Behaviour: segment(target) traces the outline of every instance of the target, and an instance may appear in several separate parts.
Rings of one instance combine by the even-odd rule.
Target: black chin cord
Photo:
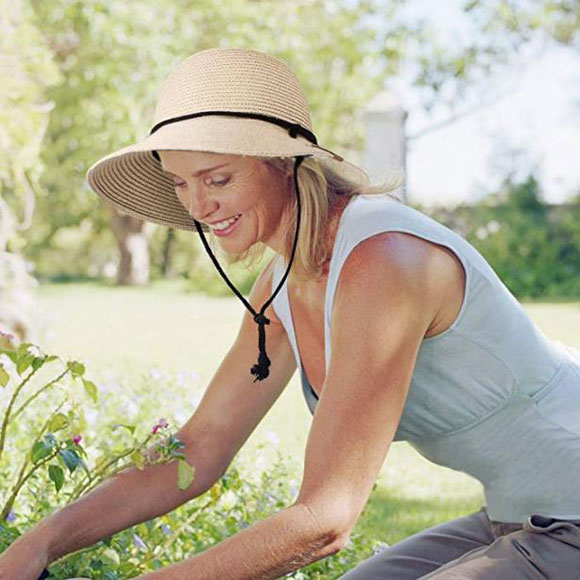
[[[265,326],[271,322],[264,313],[267,308],[273,301],[285,282],[289,274],[296,250],[300,225],[301,211],[301,205],[298,181],[298,168],[305,158],[301,156],[295,157],[294,172],[294,183],[297,200],[297,206],[296,229],[289,262],[284,275],[270,298],[264,303],[259,312],[256,312],[251,305],[234,286],[225,273],[211,250],[203,231],[201,224],[196,220],[194,220],[196,228],[200,236],[203,245],[210,258],[221,276],[232,291],[238,297],[253,316],[254,322],[258,323],[258,341],[259,353],[257,363],[252,366],[250,373],[255,376],[254,382],[263,380],[269,376],[269,368],[271,363],[266,351],[266,335]]]

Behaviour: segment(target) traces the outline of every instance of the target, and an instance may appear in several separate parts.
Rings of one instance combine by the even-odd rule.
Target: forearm
[[[249,527],[230,538],[194,557],[165,568],[139,577],[148,580],[206,580],[216,578],[228,578],[228,580],[258,580],[275,579],[323,558],[336,553],[342,548],[341,539],[337,534],[322,527],[310,511],[304,506],[297,504]]]
[[[195,467],[195,478],[189,488],[183,491],[177,487],[177,460],[163,465],[149,465],[142,471],[135,467],[127,469],[104,481],[89,493],[40,522],[30,533],[47,546],[51,562],[67,554],[91,545],[117,532],[171,511],[191,499],[205,492],[220,475],[208,459],[204,460],[202,445],[186,444],[184,452],[188,462]]]

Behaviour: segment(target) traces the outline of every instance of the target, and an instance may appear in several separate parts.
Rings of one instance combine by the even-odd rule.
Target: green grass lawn
[[[99,385],[107,384],[109,389],[123,388],[140,421],[152,424],[160,417],[174,415],[179,423],[187,419],[220,361],[234,339],[243,314],[243,306],[235,298],[211,298],[185,293],[180,282],[163,282],[144,288],[118,288],[92,284],[43,285],[39,289],[42,330],[36,342],[47,352],[81,360],[87,364],[87,376]],[[424,459],[405,443],[394,443],[379,476],[376,487],[356,529],[391,544],[426,527],[475,511],[481,507],[483,498],[480,484],[469,476],[432,464]],[[302,395],[298,377],[294,376],[287,388],[240,453],[239,459],[267,461],[277,449],[296,467],[298,480],[311,418]],[[580,302],[554,304],[544,303],[524,304],[532,319],[551,337],[580,349]],[[174,388],[167,390],[167,377],[172,377]]]

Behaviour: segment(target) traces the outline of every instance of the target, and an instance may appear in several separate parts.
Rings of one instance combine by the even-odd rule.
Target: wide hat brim
[[[163,171],[160,163],[152,153],[158,150],[185,150],[262,157],[281,157],[312,156],[336,174],[363,187],[368,186],[370,179],[364,170],[345,160],[340,156],[309,141],[300,135],[292,138],[286,129],[266,121],[248,118],[213,116],[209,115],[185,120],[165,125],[141,141],[103,157],[91,166],[87,174],[88,183],[98,195],[126,214],[154,223],[184,230],[195,230],[195,222],[178,200],[173,181]]]

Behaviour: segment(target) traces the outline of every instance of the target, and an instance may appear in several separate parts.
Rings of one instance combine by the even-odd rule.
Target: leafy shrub
[[[15,349],[4,344],[0,350],[0,393],[5,404],[0,441],[0,474],[4,496],[0,505],[0,553],[23,533],[56,510],[91,490],[107,477],[132,465],[142,467],[148,463],[179,460],[180,487],[189,485],[193,474],[180,451],[182,444],[168,430],[169,422],[162,418],[144,438],[137,437],[139,430],[133,425],[115,423],[110,429],[119,434],[113,443],[108,436],[101,442],[93,465],[89,458],[96,455],[84,442],[81,434],[86,427],[83,406],[98,403],[98,387],[86,377],[85,365],[77,361],[63,361],[57,356],[47,355],[34,345],[24,344]],[[291,505],[297,494],[296,475],[279,453],[270,465],[260,470],[256,463],[236,460],[230,469],[208,492],[165,515],[132,527],[56,561],[50,567],[51,577],[62,579],[77,576],[111,580],[131,578],[191,557],[240,531],[251,524]],[[378,543],[354,533],[347,547],[338,554],[315,563],[287,576],[294,579],[327,578],[338,577],[377,550]],[[54,376],[41,378],[40,385],[32,389],[33,380],[52,363],[60,363],[60,371]],[[153,440],[154,446],[146,447]]]
[[[498,193],[487,197],[472,206],[460,206],[451,211],[440,208],[421,210],[465,237],[487,260],[503,282],[518,299],[529,298],[580,298],[580,203],[574,202],[560,206],[551,206],[543,201],[538,180],[531,174],[521,184],[507,180]]]

